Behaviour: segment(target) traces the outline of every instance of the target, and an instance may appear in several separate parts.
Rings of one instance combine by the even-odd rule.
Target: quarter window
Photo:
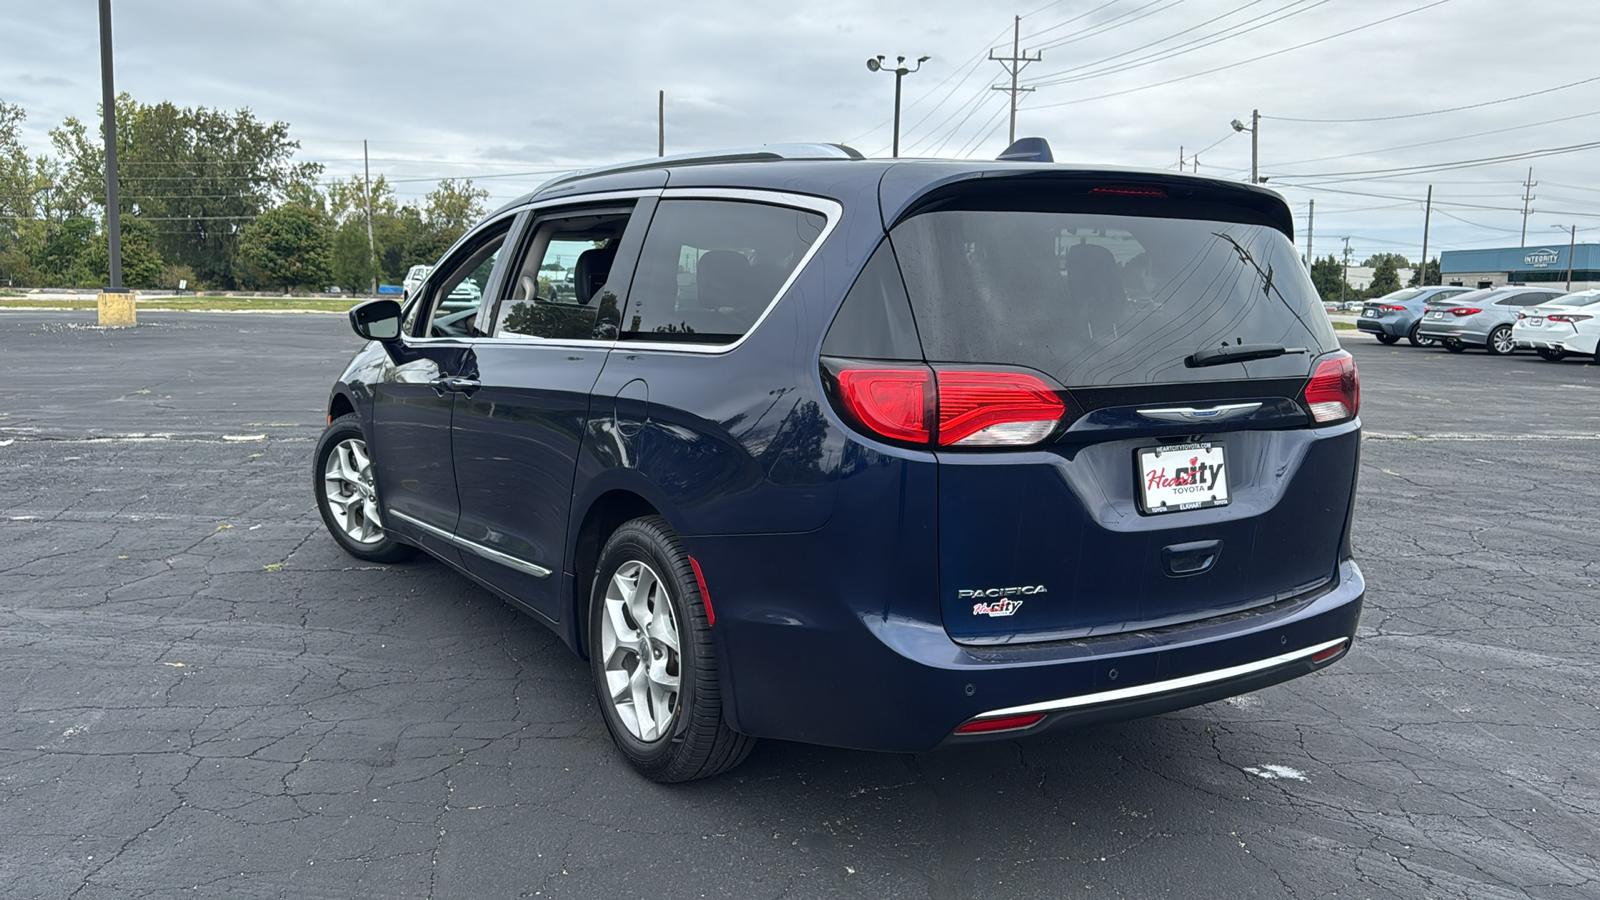
[[[661,201],[643,246],[623,320],[622,339],[711,344],[731,344],[747,332],[762,315],[824,229],[825,217],[815,212],[755,202],[691,199]]]

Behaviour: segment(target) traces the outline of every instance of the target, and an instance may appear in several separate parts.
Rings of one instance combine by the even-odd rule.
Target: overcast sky
[[[1176,168],[1181,146],[1206,175],[1248,178],[1251,140],[1228,125],[1261,109],[1261,170],[1295,207],[1303,251],[1307,200],[1316,199],[1315,251],[1325,256],[1349,234],[1356,261],[1375,251],[1420,252],[1425,186],[1435,185],[1430,250],[1518,244],[1524,177],[1535,169],[1528,245],[1561,244],[1555,225],[1600,228],[1600,148],[1446,171],[1365,175],[1369,172],[1522,154],[1600,141],[1600,66],[1590,52],[1600,38],[1600,5],[1567,0],[1030,0],[1012,6],[970,1],[519,2],[503,0],[113,0],[118,89],[142,101],[252,109],[260,118],[289,122],[303,159],[324,162],[329,177],[360,175],[362,139],[370,140],[373,170],[391,178],[403,199],[419,199],[439,177],[471,177],[501,202],[529,190],[550,172],[655,155],[656,90],[666,90],[667,153],[803,140],[846,141],[868,155],[889,155],[893,76],[866,70],[868,56],[933,57],[906,80],[901,155],[993,158],[1006,145],[1006,95],[988,88],[1008,78],[987,51],[1009,54],[1013,15],[1021,15],[1022,48],[1044,57],[1023,70],[1022,83],[1039,85],[1022,102],[1017,133],[1048,137],[1059,161]],[[69,115],[92,120],[100,95],[95,0],[0,0],[0,98],[27,108],[30,146],[46,150],[46,131]],[[1309,122],[1292,119],[1378,119],[1385,121]]]

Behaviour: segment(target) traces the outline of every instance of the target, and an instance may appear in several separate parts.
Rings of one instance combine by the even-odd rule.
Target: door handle
[[[480,381],[459,376],[445,376],[433,380],[427,383],[440,392],[470,393],[481,387]]]
[[[1178,577],[1201,574],[1207,571],[1214,565],[1222,550],[1222,540],[1207,540],[1188,543],[1170,545],[1162,549],[1161,554],[1164,569],[1169,576]]]

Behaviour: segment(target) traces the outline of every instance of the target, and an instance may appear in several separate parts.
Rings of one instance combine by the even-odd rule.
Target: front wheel
[[[1437,343],[1436,339],[1429,337],[1420,334],[1420,320],[1412,325],[1408,333],[1407,338],[1410,344],[1415,347],[1434,347]]]
[[[319,440],[314,455],[313,484],[318,509],[329,533],[346,552],[361,559],[378,562],[398,562],[413,556],[417,549],[396,540],[383,529],[370,458],[357,415],[352,412],[332,421]]]
[[[1563,360],[1567,355],[1566,351],[1544,348],[1535,348],[1535,351],[1542,359],[1553,362],[1557,362]]]
[[[1399,338],[1398,336],[1391,335],[1384,333],[1379,333],[1374,336],[1382,345],[1392,345],[1398,342]]]
[[[628,521],[614,532],[601,552],[591,593],[588,648],[597,697],[607,728],[624,756],[642,775],[661,783],[683,782],[714,776],[737,766],[749,753],[755,741],[728,728],[722,711],[716,659],[705,603],[690,559],[663,518],[651,516]]]
[[[1486,343],[1486,348],[1491,355],[1508,355],[1514,352],[1515,346],[1512,335],[1512,327],[1508,325],[1502,325],[1495,328],[1490,334]]]

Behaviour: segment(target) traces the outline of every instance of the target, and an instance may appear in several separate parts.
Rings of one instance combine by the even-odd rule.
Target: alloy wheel
[[[358,438],[349,438],[337,444],[328,455],[324,468],[323,487],[324,495],[335,522],[347,538],[359,544],[375,544],[383,540],[384,534],[379,514],[370,459],[364,441]]]
[[[1502,325],[1490,334],[1492,348],[1496,354],[1502,355],[1511,353],[1514,349],[1514,344],[1511,329]]]
[[[668,588],[654,570],[643,562],[631,560],[618,567],[606,589],[601,625],[601,658],[605,676],[607,693],[618,717],[634,737],[645,742],[656,741],[670,734],[679,709],[682,667],[678,625]]]

